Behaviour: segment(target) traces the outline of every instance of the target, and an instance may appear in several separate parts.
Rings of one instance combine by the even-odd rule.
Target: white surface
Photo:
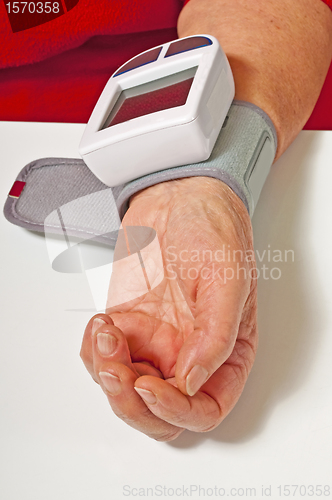
[[[130,181],[136,178],[163,169],[205,160],[209,157],[235,94],[234,80],[229,63],[217,40],[209,35],[198,35],[212,40],[212,44],[165,57],[171,42],[164,44],[156,61],[141,66],[109,79],[92,113],[79,146],[79,150],[85,162],[94,174],[105,184],[113,187]],[[165,86],[165,81],[159,82],[164,77],[171,77],[173,84],[194,77],[185,105],[166,109],[105,128],[105,123],[113,113],[123,99],[147,93],[147,87],[142,89],[141,85],[147,85],[150,92]],[[167,86],[172,84],[167,80]]]
[[[179,497],[180,490],[172,492],[171,488],[188,488],[188,498],[222,498],[217,495],[190,493],[190,485],[205,488],[225,488],[228,497],[263,498],[262,489],[271,486],[271,498],[280,499],[278,485],[332,485],[332,362],[332,291],[331,234],[332,132],[303,132],[274,168],[265,187],[254,217],[256,248],[265,258],[261,264],[270,269],[265,274],[268,278],[272,268],[279,266],[283,276],[278,280],[260,278],[259,285],[259,311],[260,345],[255,365],[240,401],[228,418],[215,430],[207,434],[184,433],[178,440],[170,444],[155,442],[128,427],[113,415],[103,394],[87,373],[78,355],[85,324],[93,313],[93,302],[85,276],[59,274],[51,270],[43,237],[14,226],[1,217],[1,342],[0,359],[1,381],[1,429],[0,498],[6,500],[108,500],[125,498],[123,487],[166,487],[168,496]],[[28,161],[45,156],[76,156],[83,125],[1,123],[1,199],[3,203],[17,173]],[[294,250],[296,260],[282,263],[268,262],[268,250]],[[231,495],[230,488],[256,488],[256,494],[240,490],[238,495]],[[291,498],[308,498],[303,487]]]

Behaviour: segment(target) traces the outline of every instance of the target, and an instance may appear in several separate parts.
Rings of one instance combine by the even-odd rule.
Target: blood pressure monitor
[[[199,35],[173,41],[146,51],[129,60],[114,73],[106,85],[95,107],[84,132],[79,148],[79,152],[87,166],[104,184],[113,187],[153,172],[205,160],[209,157],[231,104],[235,93],[234,81],[229,63],[217,40],[213,36]]]

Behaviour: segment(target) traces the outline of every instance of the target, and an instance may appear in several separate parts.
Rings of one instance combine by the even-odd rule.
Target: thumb
[[[244,307],[249,294],[250,284],[244,279],[234,278],[226,281],[220,279],[209,284],[201,284],[198,290],[195,315],[194,330],[188,337],[179,352],[175,372],[176,381],[179,389],[186,395],[193,396],[210,377],[230,356],[234,347],[238,333]]]

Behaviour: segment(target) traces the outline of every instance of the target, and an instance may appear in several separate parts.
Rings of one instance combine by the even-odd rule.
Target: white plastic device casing
[[[153,172],[173,167],[206,160],[210,155],[235,94],[234,79],[227,58],[216,39],[209,35],[196,35],[187,39],[204,38],[209,45],[198,47],[168,56],[166,54],[171,44],[185,39],[176,40],[160,46],[160,53],[156,60],[121,73],[121,69],[128,65],[128,61],[116,71],[107,83],[92,113],[81,140],[79,151],[83,159],[92,172],[105,184],[112,187],[124,183]],[[176,75],[187,70],[189,74],[196,72],[185,104],[148,114],[114,125],[105,127],[105,123],[122,92],[171,75]],[[155,49],[153,48],[129,60],[134,66],[136,58]]]

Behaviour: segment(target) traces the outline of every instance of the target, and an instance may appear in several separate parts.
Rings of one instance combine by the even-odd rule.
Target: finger
[[[93,362],[94,373],[99,383],[106,394],[113,411],[118,416],[129,425],[155,439],[165,441],[173,440],[183,431],[161,420],[152,414],[138,395],[134,389],[134,383],[139,375],[132,362],[128,345],[127,340],[122,331],[114,325],[104,323],[95,330],[92,336]],[[136,364],[142,369],[143,363]],[[147,371],[152,367],[145,365]]]
[[[115,414],[130,426],[159,441],[169,441],[173,440],[180,435],[183,429],[173,425],[155,416],[147,407],[143,400],[134,389],[134,384],[137,378],[133,371],[123,364],[115,362],[108,362],[100,366],[99,378],[101,386],[107,396],[110,405]]]
[[[166,381],[149,376],[139,377],[135,383],[135,389],[141,397],[151,412],[157,417],[175,426],[198,432],[203,432],[208,431],[216,427],[220,422],[222,418],[222,412],[216,400],[205,392],[199,391],[196,395],[192,397],[184,395],[181,391]]]
[[[93,365],[92,337],[93,333],[101,326],[105,324],[114,324],[110,316],[103,314],[98,314],[91,318],[86,327],[83,338],[82,343],[80,354],[82,360],[86,368],[94,380],[98,383],[98,382],[95,376]]]
[[[133,365],[136,371],[139,375],[140,376],[146,375],[150,375],[161,378],[164,378],[161,372],[161,371],[154,367],[149,363],[147,362],[134,362]]]
[[[187,338],[179,353],[176,365],[175,376],[179,389],[185,394],[193,396],[209,378],[226,360],[231,355],[237,336],[245,303],[249,293],[250,283],[239,275],[228,279],[225,272],[232,268],[223,269],[221,277],[210,283],[200,281],[197,292],[194,330]]]
[[[132,363],[131,356],[127,340],[123,333],[119,328],[115,326],[112,320],[112,324],[104,322],[102,319],[98,318],[94,320],[92,328],[93,333],[91,338],[92,342],[93,366],[93,370],[98,381],[99,381],[99,377],[100,367],[106,362],[110,362],[112,361],[124,364],[133,371],[136,377],[139,375]]]
[[[121,330],[114,325],[112,319],[105,315],[99,315],[91,319],[86,329],[82,358],[89,367],[94,379],[98,382],[106,394],[114,413],[127,423],[136,429],[157,440],[168,441],[175,439],[183,430],[175,427],[155,417],[148,409],[134,389],[134,383],[137,378],[137,373],[132,363],[126,339]],[[148,371],[149,366],[145,365]],[[91,346],[89,350],[87,345]]]
[[[234,407],[242,392],[254,361],[254,354],[251,343],[246,341],[237,341],[231,357],[218,369],[193,397],[187,396],[174,387],[174,380],[166,381],[147,376],[137,379],[135,383],[136,390],[145,402],[147,406],[154,415],[173,425],[197,432],[207,432],[218,426]]]

